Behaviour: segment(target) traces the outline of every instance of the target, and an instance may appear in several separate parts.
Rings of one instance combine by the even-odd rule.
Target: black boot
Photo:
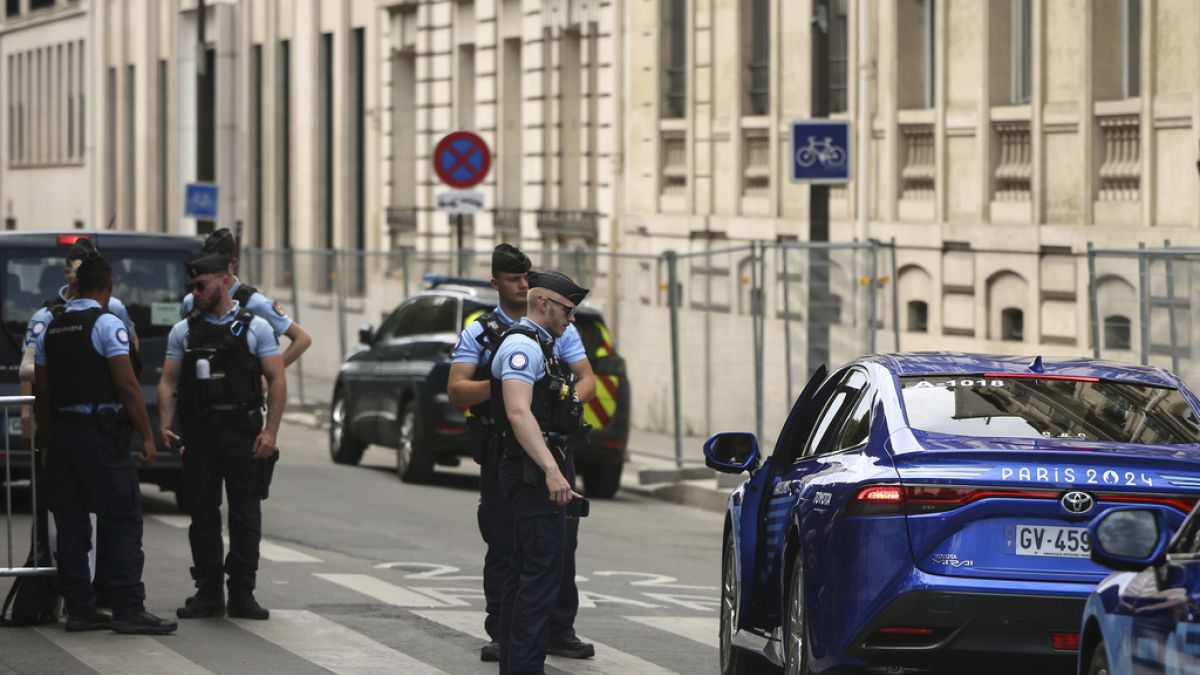
[[[112,618],[108,613],[101,611],[97,609],[81,616],[68,615],[65,627],[66,632],[77,632],[106,629],[111,628]]]
[[[121,634],[152,635],[167,635],[175,632],[177,628],[176,622],[163,619],[147,612],[143,611],[135,615],[113,620],[110,628],[115,632]]]
[[[251,619],[254,620],[265,620],[269,619],[270,614],[268,610],[259,605],[251,592],[242,592],[235,594],[231,593],[228,605],[226,609],[228,617]]]
[[[187,598],[184,606],[176,610],[177,617],[183,619],[218,617],[224,616],[226,608],[223,594],[219,593],[215,595],[209,594],[198,593]]]

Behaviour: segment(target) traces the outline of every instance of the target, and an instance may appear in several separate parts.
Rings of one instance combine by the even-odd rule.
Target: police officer
[[[498,291],[500,303],[490,312],[478,316],[464,328],[453,353],[448,388],[451,403],[470,407],[469,422],[480,468],[480,497],[477,515],[478,526],[486,545],[483,580],[486,603],[485,629],[492,641],[481,649],[481,661],[497,661],[499,657],[498,632],[504,581],[513,548],[513,519],[507,496],[501,491],[498,470],[500,448],[495,435],[490,403],[490,379],[491,357],[503,333],[526,315],[530,261],[519,249],[508,244],[501,244],[495,248],[492,258],[492,287]],[[578,607],[578,593],[575,581],[575,554],[578,538],[579,518],[568,518],[563,556],[563,571],[560,593],[551,616],[547,653],[576,658],[594,656],[594,646],[581,641],[575,634],[574,621]],[[554,345],[553,354],[567,365],[575,377],[575,390],[585,405],[594,393],[594,376],[581,339],[574,325],[569,325]],[[567,479],[574,482],[573,469]]]
[[[298,324],[285,314],[280,304],[266,297],[255,288],[242,283],[236,275],[239,262],[239,243],[228,228],[220,228],[206,238],[203,247],[204,252],[222,254],[229,260],[228,275],[224,278],[230,298],[236,300],[240,306],[269,323],[276,337],[285,336],[289,338],[290,344],[283,354],[284,367],[290,366],[311,346],[312,340],[308,333]],[[186,318],[193,309],[193,296],[189,294],[182,299],[180,318]]]
[[[514,547],[504,589],[499,629],[500,673],[542,673],[549,639],[550,617],[561,586],[567,505],[573,500],[583,498],[570,487],[573,468],[569,439],[582,431],[582,405],[571,384],[571,376],[552,352],[555,339],[562,337],[573,321],[575,310],[588,292],[557,271],[530,274],[527,315],[504,335],[492,363],[491,402],[497,432],[505,449],[498,469],[501,492],[509,498],[514,521]]]
[[[184,478],[191,501],[190,543],[194,566],[190,568],[197,590],[176,613],[182,619],[227,616],[265,620],[270,614],[254,599],[261,535],[260,482],[265,462],[277,454],[275,441],[286,400],[284,367],[277,340],[267,321],[248,312],[227,294],[228,258],[216,253],[202,253],[185,263],[196,311],[174,326],[169,335],[163,373],[158,388],[162,442],[182,453]],[[221,516],[220,511],[222,481],[228,498],[229,551],[222,562]],[[178,403],[181,426],[178,436],[171,428]],[[263,375],[268,383],[265,428],[263,414]],[[229,597],[226,606],[224,582],[227,574]]]
[[[145,465],[154,461],[156,452],[143,397],[129,358],[130,334],[120,320],[103,309],[110,299],[112,286],[111,267],[96,253],[81,262],[76,273],[79,297],[70,300],[63,313],[54,319],[36,342],[37,432],[40,447],[47,447],[52,507],[57,527],[58,585],[67,605],[66,631],[110,629],[119,633],[161,635],[176,631],[176,624],[145,612],[144,602],[141,498],[136,470],[119,441],[122,411],[129,416],[142,438],[141,460]],[[99,521],[100,555],[107,559],[113,616],[98,610],[89,577],[88,557],[91,535],[89,512],[95,512]]]

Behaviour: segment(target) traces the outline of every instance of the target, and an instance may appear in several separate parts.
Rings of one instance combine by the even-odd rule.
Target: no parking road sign
[[[470,188],[482,182],[490,169],[491,157],[490,151],[486,143],[479,135],[469,131],[456,131],[445,136],[436,145],[433,156],[434,169],[438,177],[446,184],[453,188],[462,189]]]

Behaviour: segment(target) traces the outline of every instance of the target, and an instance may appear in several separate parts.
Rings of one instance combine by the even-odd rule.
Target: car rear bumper
[[[957,589],[918,588],[898,596],[875,616],[847,650],[847,655],[868,664],[938,669],[952,669],[970,662],[973,672],[987,672],[988,663],[996,664],[996,672],[1013,672],[1025,663],[1062,668],[1068,672],[1076,659],[1076,650],[1055,649],[1051,642],[1053,634],[1078,634],[1083,609],[1090,586],[1083,584],[1069,584],[1078,587],[1077,592],[1044,594]]]

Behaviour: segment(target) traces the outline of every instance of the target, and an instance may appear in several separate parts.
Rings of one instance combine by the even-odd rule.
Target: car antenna
[[[1039,355],[1035,357],[1033,362],[1029,365],[1028,370],[1034,373],[1040,374],[1045,372],[1043,364],[1043,357]]]

